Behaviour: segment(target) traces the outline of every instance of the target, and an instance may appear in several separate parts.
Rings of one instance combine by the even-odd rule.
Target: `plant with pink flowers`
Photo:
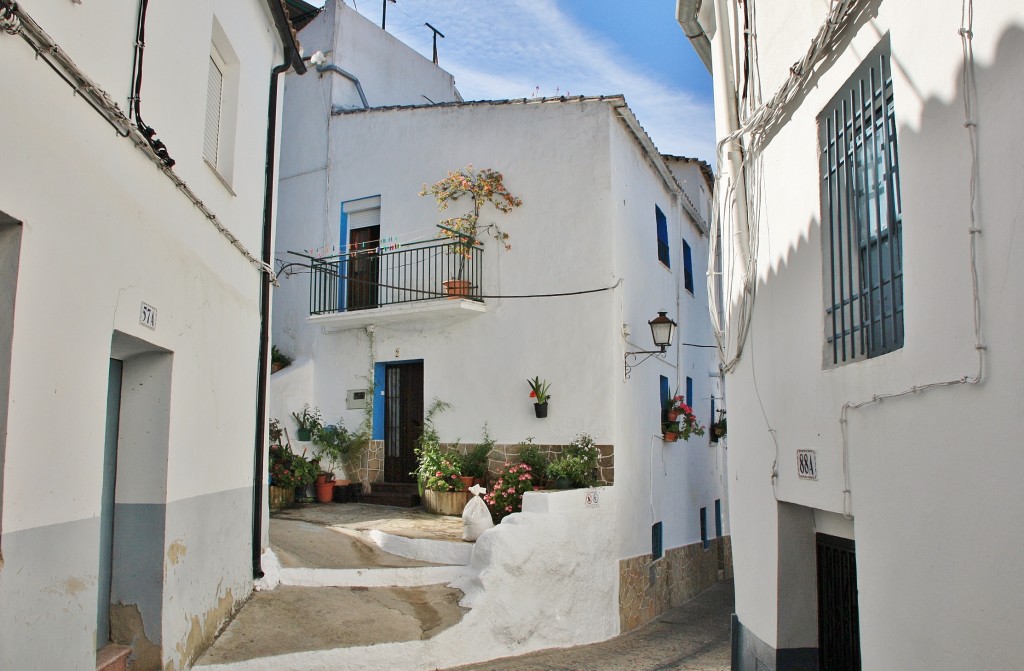
[[[523,463],[513,464],[506,462],[493,482],[490,491],[482,497],[490,510],[494,522],[498,523],[505,517],[513,513],[521,511],[523,494],[534,489],[532,468],[527,464]]]

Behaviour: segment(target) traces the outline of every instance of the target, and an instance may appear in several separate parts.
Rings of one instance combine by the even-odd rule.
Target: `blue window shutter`
[[[694,290],[693,273],[691,248],[685,240],[683,240],[684,284],[686,290],[693,294]]]
[[[693,408],[693,381],[691,377],[686,377],[686,401],[687,405]]]
[[[710,546],[708,535],[707,518],[707,512],[706,507],[701,507],[699,512],[700,516],[700,528],[702,545],[704,549],[708,549]]]
[[[716,408],[715,399],[713,394],[711,398],[711,403],[710,407],[711,409],[709,426],[714,424],[716,421]]]
[[[723,531],[721,509],[721,500],[716,498],[715,503],[715,522],[716,538],[721,538]]]
[[[666,267],[670,267],[669,240],[667,224],[667,220],[663,212],[656,205],[655,209],[657,229],[658,258]]]
[[[665,405],[670,398],[671,393],[668,378],[664,376],[659,376],[660,388],[660,396],[662,407]]]

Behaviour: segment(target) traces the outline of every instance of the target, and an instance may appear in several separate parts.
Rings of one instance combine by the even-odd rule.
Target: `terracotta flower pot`
[[[673,411],[671,411],[667,413],[667,420],[671,422],[677,421],[678,417],[678,413]]]
[[[452,299],[457,298],[464,298],[469,296],[472,286],[469,280],[465,280],[455,279],[442,282],[445,295]]]
[[[468,491],[470,487],[474,485],[474,477],[470,476],[460,476],[460,480],[462,481],[463,485],[463,490]]]
[[[666,442],[678,442],[678,434],[673,432],[665,432],[662,439]]]
[[[320,503],[328,503],[333,500],[335,484],[333,481],[325,481],[323,482],[317,482],[316,487],[316,500]]]

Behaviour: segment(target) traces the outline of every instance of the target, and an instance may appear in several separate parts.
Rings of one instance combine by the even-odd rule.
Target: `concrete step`
[[[440,585],[412,587],[299,587],[282,585],[272,591],[254,593],[213,645],[197,662],[194,668],[302,652],[427,640],[458,623],[467,611],[457,604],[463,594],[458,590]],[[281,666],[266,666],[260,668],[285,668]]]

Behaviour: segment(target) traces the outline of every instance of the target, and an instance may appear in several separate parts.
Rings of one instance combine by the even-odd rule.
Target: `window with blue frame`
[[[658,259],[667,267],[670,267],[669,242],[668,230],[666,217],[659,207],[655,206],[656,221],[657,227]]]
[[[694,404],[693,401],[693,379],[689,377],[686,377],[686,404],[692,409]]]
[[[695,293],[694,292],[692,257],[691,249],[687,242],[683,240],[684,283],[684,288],[691,294]]]

